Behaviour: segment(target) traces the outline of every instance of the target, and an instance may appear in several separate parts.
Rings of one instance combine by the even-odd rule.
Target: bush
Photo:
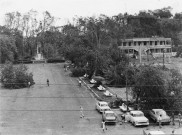
[[[72,72],[72,76],[75,77],[79,77],[84,75],[85,73],[85,69],[81,68],[75,68],[71,70]]]
[[[109,103],[109,106],[112,108],[119,108],[119,106],[123,105],[121,104],[125,102],[120,98],[117,98],[117,99]]]
[[[66,61],[64,59],[56,58],[51,58],[47,60],[47,63],[62,63]]]
[[[25,64],[29,64],[34,63],[30,60],[17,60],[12,63],[14,64],[21,64],[21,63]]]
[[[12,67],[14,66],[10,63],[6,64],[3,68],[1,72],[1,81],[3,85],[5,88],[16,89],[21,88],[28,87],[28,83],[29,81],[31,86],[32,85],[34,84],[33,75],[32,73],[28,73],[27,71],[28,69],[25,65],[21,65],[17,67]]]

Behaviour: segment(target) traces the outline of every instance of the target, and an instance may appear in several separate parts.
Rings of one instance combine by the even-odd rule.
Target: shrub
[[[6,64],[3,68],[1,72],[1,81],[4,87],[7,88],[14,89],[28,87],[28,83],[29,81],[31,86],[32,85],[34,84],[33,75],[32,73],[28,73],[27,71],[28,69],[25,65],[21,65],[17,67],[14,67],[11,63],[7,63],[9,64]]]
[[[66,61],[64,59],[56,58],[51,58],[47,60],[47,63],[61,63]]]
[[[29,64],[34,63],[30,60],[17,60],[12,63],[14,64],[21,64],[21,63],[25,64]]]
[[[85,69],[81,68],[75,68],[71,70],[72,72],[72,76],[75,77],[79,77],[84,75],[85,73]]]

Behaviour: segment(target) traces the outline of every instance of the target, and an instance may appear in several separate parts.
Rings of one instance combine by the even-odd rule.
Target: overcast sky
[[[182,12],[182,0],[0,0],[0,25],[2,25],[4,20],[4,14],[8,12],[11,12],[18,11],[21,13],[25,13],[32,9],[37,11],[40,13],[47,10],[48,11],[54,16],[60,18],[60,22],[62,23],[66,21],[64,20],[71,19],[75,16],[85,16],[83,17],[104,14],[108,16],[116,15],[120,13],[123,13],[128,12],[129,14],[133,14],[137,13],[141,10],[150,10],[161,9],[161,8],[170,6],[173,8],[172,12],[173,14],[177,12],[178,13]]]

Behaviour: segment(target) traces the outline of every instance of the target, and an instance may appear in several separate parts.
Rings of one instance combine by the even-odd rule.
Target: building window
[[[129,42],[129,46],[131,46],[131,42]]]
[[[129,54],[133,54],[133,50],[131,49],[129,49]]]
[[[152,41],[150,41],[150,45],[152,45]]]
[[[144,46],[148,44],[146,43],[148,42],[144,41]]]
[[[157,49],[154,50],[156,51],[154,52],[159,53],[159,50]]]
[[[163,41],[160,41],[160,45],[163,45]]]
[[[150,49],[150,52],[153,53],[155,51],[152,49]]]
[[[136,46],[136,42],[134,42],[134,46]]]
[[[155,45],[157,45],[157,41],[155,41]]]
[[[170,52],[170,48],[167,48],[166,52],[167,51],[169,54]]]
[[[123,46],[126,46],[126,42],[123,42]]]

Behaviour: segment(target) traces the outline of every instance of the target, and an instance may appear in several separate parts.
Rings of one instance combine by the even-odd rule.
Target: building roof
[[[122,39],[122,41],[132,41],[130,42],[137,41],[158,41],[165,40],[163,41],[170,40],[171,40],[171,38],[157,37],[152,37],[150,38],[136,38],[126,39]]]

